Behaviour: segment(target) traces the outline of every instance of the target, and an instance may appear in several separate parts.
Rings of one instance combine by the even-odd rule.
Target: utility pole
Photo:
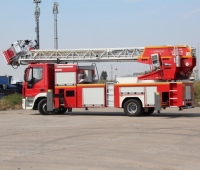
[[[113,79],[113,68],[111,64],[111,82]]]
[[[200,79],[200,67],[199,69],[200,65],[200,60],[199,51],[199,47],[200,43],[199,42],[197,47],[198,53],[196,59],[197,60],[196,64],[197,76],[197,81],[199,81]]]
[[[58,37],[57,22],[57,15],[59,11],[58,12],[58,8],[59,4],[56,2],[54,2],[53,10],[54,18],[54,48],[57,49],[58,49]]]
[[[41,48],[40,47],[39,34],[39,21],[40,13],[40,9],[38,4],[42,2],[42,0],[33,0],[33,4],[34,2],[36,4],[35,13],[35,18],[36,26],[35,30],[36,34],[36,45],[37,43],[36,48],[37,49]]]

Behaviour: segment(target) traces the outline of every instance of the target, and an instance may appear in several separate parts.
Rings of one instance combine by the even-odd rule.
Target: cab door
[[[37,94],[45,92],[44,89],[45,84],[44,71],[44,67],[42,66],[33,66],[26,69],[25,74],[25,83],[24,96],[27,97],[35,97]]]

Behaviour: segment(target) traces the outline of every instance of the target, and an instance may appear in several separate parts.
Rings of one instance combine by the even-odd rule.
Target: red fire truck
[[[14,68],[26,63],[29,66],[24,71],[23,99],[22,103],[23,109],[37,109],[43,115],[55,113],[64,114],[66,111],[71,112],[73,108],[103,108],[108,107],[123,108],[126,115],[130,116],[151,115],[155,110],[159,112],[162,108],[171,107],[176,107],[180,109],[185,107],[194,105],[194,83],[188,80],[196,64],[196,49],[186,45],[176,46],[164,46],[142,47],[125,48],[103,49],[98,49],[44,50],[35,50],[31,41],[25,41],[18,41],[12,45],[9,49],[2,53],[5,58],[8,65],[12,65]],[[117,78],[115,82],[107,82],[103,84],[97,83],[97,77],[98,73],[95,63],[98,62],[137,62],[150,65],[150,71],[142,76],[134,77]],[[79,65],[84,62],[92,64],[86,65]]]

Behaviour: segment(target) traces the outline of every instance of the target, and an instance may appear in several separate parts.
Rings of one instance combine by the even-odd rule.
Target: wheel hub
[[[127,107],[128,112],[132,114],[136,113],[137,109],[137,105],[134,103],[132,102],[128,104]]]

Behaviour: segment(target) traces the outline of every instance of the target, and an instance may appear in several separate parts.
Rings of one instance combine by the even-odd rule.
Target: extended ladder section
[[[80,49],[58,50],[34,50],[33,46],[31,44],[25,45],[24,46],[23,41],[19,41],[15,43],[7,50],[2,52],[5,58],[8,65],[16,65],[34,63],[63,63],[84,62],[120,62],[137,61],[138,59],[142,54],[144,50],[144,47],[122,48],[115,48],[93,49]]]
[[[144,49],[145,48],[123,48],[119,49],[90,49],[70,50],[34,50],[30,51],[30,54],[25,56],[20,56],[19,60],[22,62],[35,62],[33,61],[45,62],[45,63],[49,61],[52,62],[57,62],[57,60],[61,61],[72,62],[107,62],[111,62],[132,61],[137,61],[139,56],[141,56]]]

